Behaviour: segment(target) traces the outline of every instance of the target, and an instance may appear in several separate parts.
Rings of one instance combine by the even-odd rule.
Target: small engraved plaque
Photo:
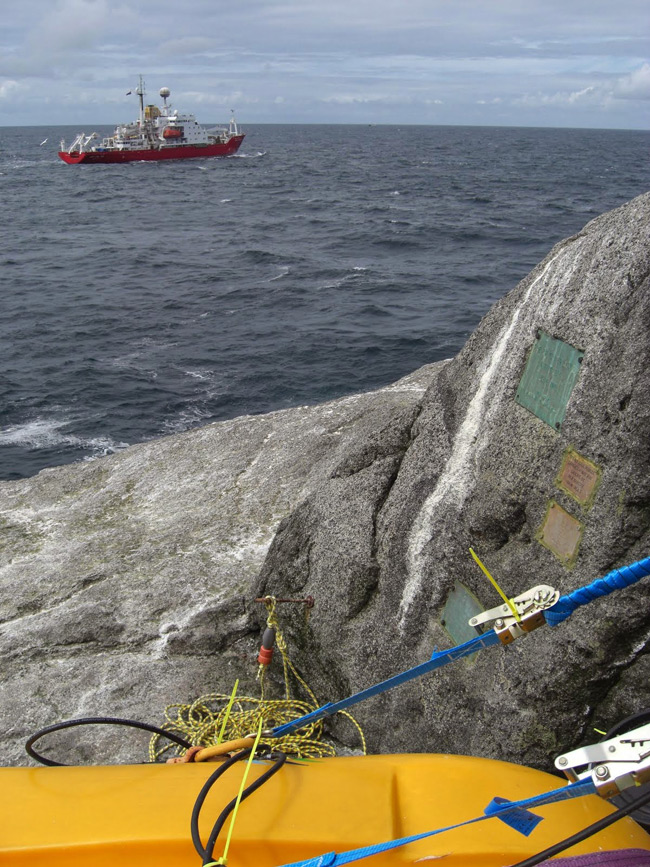
[[[541,544],[548,548],[566,565],[572,565],[577,554],[584,527],[582,523],[567,512],[555,502],[551,502],[538,538]]]
[[[529,357],[516,394],[516,401],[556,430],[560,430],[571,394],[579,376],[580,366],[584,353],[569,344],[554,338],[540,330]]]
[[[479,601],[470,590],[457,580],[452,587],[441,615],[441,624],[449,634],[456,645],[457,645],[476,637],[478,630],[469,625],[469,620],[485,610]]]
[[[558,486],[584,506],[592,503],[597,486],[600,480],[601,472],[599,467],[572,449],[568,449],[565,454],[560,474],[557,481]]]

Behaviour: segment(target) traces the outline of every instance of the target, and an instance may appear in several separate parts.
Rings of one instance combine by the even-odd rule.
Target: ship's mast
[[[137,95],[138,93],[140,110],[139,111],[139,127],[142,129],[144,122],[144,96],[145,92],[143,79],[141,74],[139,77],[139,83],[136,91]]]

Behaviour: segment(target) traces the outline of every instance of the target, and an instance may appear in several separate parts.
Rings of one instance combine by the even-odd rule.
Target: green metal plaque
[[[517,402],[555,429],[560,430],[572,391],[577,381],[584,353],[569,344],[554,338],[540,330],[528,360],[517,391],[516,398]]]
[[[466,642],[478,634],[478,630],[469,625],[468,621],[485,610],[479,601],[470,590],[457,580],[452,587],[441,615],[441,624],[449,634],[456,645]]]

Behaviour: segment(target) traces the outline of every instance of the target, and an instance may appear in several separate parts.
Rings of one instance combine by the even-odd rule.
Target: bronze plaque
[[[601,472],[599,467],[572,449],[568,449],[565,453],[560,473],[557,482],[558,486],[583,505],[590,505],[593,500],[596,489],[600,481]]]
[[[583,524],[567,512],[555,502],[551,500],[545,519],[538,537],[541,544],[548,548],[566,565],[572,565],[575,560],[584,528]]]

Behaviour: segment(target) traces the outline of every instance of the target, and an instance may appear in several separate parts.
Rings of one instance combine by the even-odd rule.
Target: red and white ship
[[[163,106],[144,105],[145,92],[142,77],[136,90],[140,103],[140,113],[137,121],[118,126],[112,136],[104,138],[100,143],[95,144],[99,139],[97,132],[90,135],[81,132],[67,149],[64,140],[58,155],[67,164],[90,163],[118,163],[144,160],[151,161],[232,155],[238,150],[244,138],[233,116],[228,126],[207,129],[199,125],[193,114],[181,114],[167,102],[171,92],[166,86],[160,89]]]

